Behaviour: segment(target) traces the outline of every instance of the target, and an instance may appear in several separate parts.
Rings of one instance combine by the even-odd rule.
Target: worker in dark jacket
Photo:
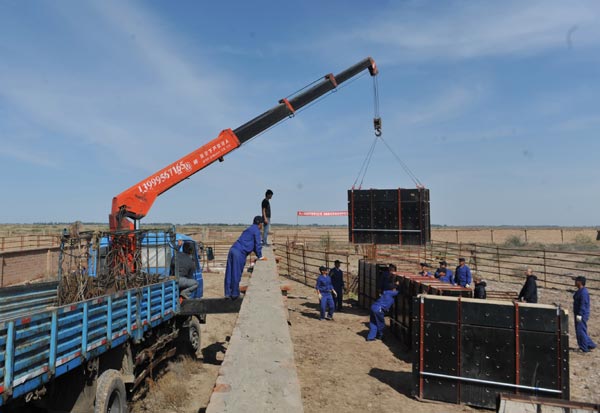
[[[487,295],[486,292],[486,288],[487,284],[480,276],[476,276],[478,277],[475,277],[474,298],[479,299],[486,299]]]
[[[428,269],[432,267],[427,263],[425,262],[421,262],[420,265],[421,270],[418,274],[422,276],[433,277],[433,276],[429,271]]]
[[[171,262],[170,270],[170,274],[173,275],[177,274],[178,278],[178,284],[180,291],[180,296],[186,299],[191,297],[193,292],[198,288],[198,282],[195,278],[196,267],[195,262],[192,256],[194,249],[190,243],[184,243],[182,247],[182,251],[177,250]]]
[[[394,299],[398,293],[398,284],[392,284],[383,293],[371,306],[370,312],[369,331],[366,341],[374,341],[376,338],[381,339],[383,338],[383,334],[385,327],[385,312],[389,310],[394,303]]]
[[[469,288],[472,281],[472,276],[470,268],[466,265],[465,258],[459,258],[459,265],[456,269],[455,274],[455,283],[463,287]]]
[[[335,302],[336,306],[336,311],[342,311],[343,295],[345,283],[344,284],[343,272],[340,267],[341,263],[339,260],[334,260],[334,267],[330,270],[329,274],[333,287],[336,291],[337,295]]]
[[[335,310],[335,306],[332,294],[337,296],[337,294],[332,284],[331,279],[328,274],[328,268],[324,266],[319,267],[320,274],[316,281],[316,286],[315,286],[320,303],[320,320],[326,319],[329,320],[333,320],[333,315]]]
[[[239,238],[231,247],[228,254],[224,282],[224,295],[233,299],[237,298],[240,294],[239,287],[245,263],[248,255],[254,251],[259,260],[263,260],[261,243],[261,230],[264,219],[260,216],[256,216],[251,226],[244,230]]]
[[[575,316],[575,323],[577,343],[581,351],[588,352],[596,348],[596,345],[589,336],[587,332],[587,325],[590,315],[590,299],[588,290],[585,286],[586,282],[586,278],[582,276],[575,277],[575,283],[577,290],[574,294],[573,312]]]
[[[533,273],[532,268],[527,268],[525,273],[526,277],[526,281],[521,290],[517,300],[529,303],[538,303],[537,286],[536,282],[537,278]]]
[[[393,264],[389,264],[387,268],[383,272],[380,279],[377,288],[380,296],[385,290],[393,288],[395,277],[394,273],[398,268]]]

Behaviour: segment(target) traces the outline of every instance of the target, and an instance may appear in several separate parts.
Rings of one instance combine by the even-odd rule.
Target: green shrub
[[[521,240],[522,239],[518,236],[516,235],[512,235],[508,237],[504,243],[505,246],[510,247],[521,247],[525,245],[525,242]]]
[[[583,234],[577,234],[574,239],[574,243],[576,244],[583,245],[589,245],[594,244],[594,240],[590,236]]]

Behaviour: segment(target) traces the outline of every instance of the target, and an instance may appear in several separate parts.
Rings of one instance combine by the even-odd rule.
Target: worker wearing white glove
[[[472,281],[472,274],[470,269],[465,262],[465,258],[459,258],[459,265],[456,269],[455,274],[455,279],[457,284],[463,287],[469,287]]]
[[[588,352],[596,348],[596,345],[589,336],[587,330],[587,322],[590,316],[590,298],[588,290],[585,286],[586,282],[586,278],[582,276],[575,277],[575,283],[577,290],[573,296],[574,301],[573,306],[573,313],[576,315],[575,320],[575,326],[577,342],[580,350],[584,352]]]

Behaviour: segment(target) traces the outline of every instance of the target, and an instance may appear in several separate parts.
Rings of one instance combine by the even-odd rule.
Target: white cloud
[[[336,43],[352,44],[358,47],[368,44],[373,48],[382,48],[376,53],[387,56],[380,63],[396,63],[411,60],[465,59],[482,57],[537,54],[552,49],[596,45],[600,42],[600,3],[592,1],[574,1],[570,2],[537,0],[525,2],[520,1],[506,2],[432,2],[413,4],[402,3],[396,10],[386,10],[385,14],[356,30],[338,34]]]
[[[167,150],[180,156],[209,139],[196,139],[201,133],[218,133],[229,108],[227,96],[235,82],[209,65],[197,65],[202,59],[199,46],[190,57],[189,50],[182,50],[158,17],[140,8],[134,8],[131,3],[97,2],[76,7],[59,5],[45,11],[52,14],[52,21],[58,21],[60,29],[50,27],[38,28],[39,42],[22,44],[23,52],[0,62],[0,95],[5,112],[29,121],[9,133],[18,145],[18,134],[34,136],[46,144],[50,133],[78,142],[92,144],[125,167],[137,167],[153,171],[152,160],[165,156],[171,162],[174,156],[162,150],[165,142],[181,142],[181,148],[169,144]],[[61,35],[73,39],[66,47],[55,39]],[[18,154],[29,150],[23,145],[4,155]],[[14,36],[26,42],[26,35]],[[53,36],[46,36],[49,29]]]

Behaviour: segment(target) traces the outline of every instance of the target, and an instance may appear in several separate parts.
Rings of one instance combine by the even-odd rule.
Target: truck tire
[[[127,411],[126,391],[125,386],[119,371],[110,369],[103,372],[97,379],[96,392],[96,398],[95,402],[94,413],[126,413]]]
[[[201,325],[199,320],[196,316],[191,316],[187,322],[188,326],[181,329],[180,335],[178,341],[179,341],[178,345],[179,349],[185,352],[194,356],[200,351],[201,345]]]

